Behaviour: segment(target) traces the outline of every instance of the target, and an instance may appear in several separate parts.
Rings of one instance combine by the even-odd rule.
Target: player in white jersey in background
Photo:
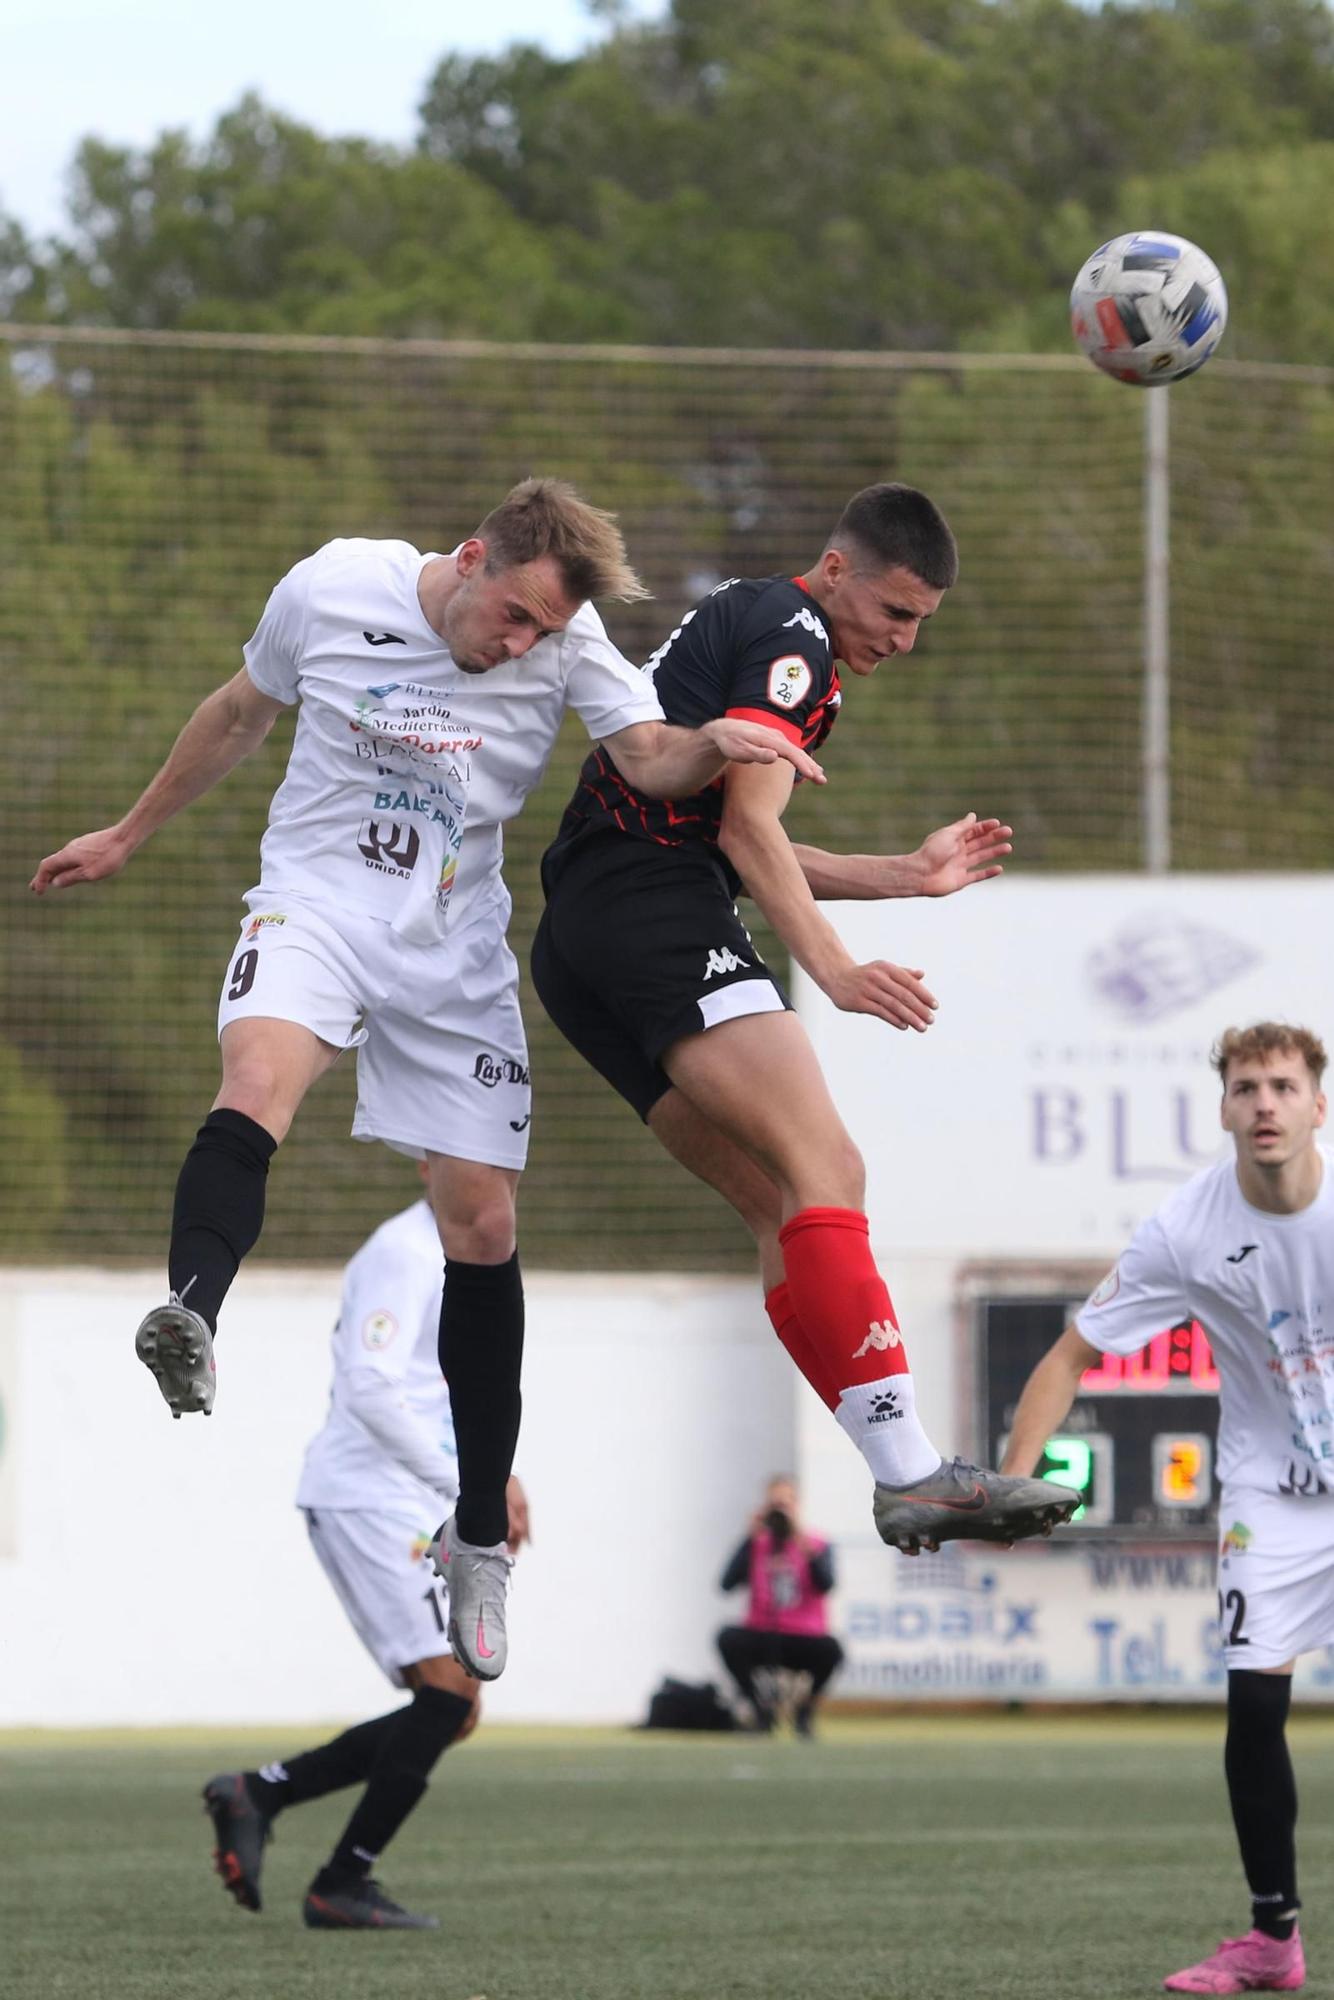
[[[357,1782],[366,1787],[325,1866],[311,1882],[302,1910],[308,1927],[340,1929],[435,1928],[438,1920],[409,1913],[388,1897],[371,1875],[375,1861],[419,1801],[439,1755],[472,1731],[479,1710],[479,1684],[449,1653],[443,1595],[426,1553],[441,1507],[458,1495],[457,1462],[449,1397],[437,1363],[437,1340],[443,1276],[435,1218],[424,1198],[380,1226],[347,1265],[332,1346],[333,1384],[327,1420],[308,1446],[297,1493],[315,1551],[358,1636],[394,1686],[412,1689],[410,1704],[345,1731],[330,1743],[257,1769],[219,1774],[203,1790],[216,1835],[215,1866],[240,1906],[259,1911],[264,1848],[277,1813]],[[509,1552],[527,1538],[527,1502],[517,1479],[509,1480]]]
[[[772,729],[729,717],[691,729],[666,725],[650,680],[615,649],[589,599],[645,597],[614,521],[558,480],[520,484],[451,555],[423,554],[403,541],[336,540],[297,564],[275,587],[237,675],[200,704],[145,793],[117,825],[75,839],[38,866],[35,893],[115,875],[147,837],[259,746],[284,708],[299,703],[295,739],[262,843],[260,877],[224,980],[218,1016],[223,1082],[177,1180],[168,1265],[170,1301],[146,1315],[135,1342],[174,1414],[213,1407],[216,1315],[262,1225],[268,1164],[309,1088],[347,1048],[359,1049],[355,1137],[379,1140],[429,1162],[429,1194],[450,1268],[438,1335],[457,1428],[461,1492],[438,1553],[449,1569],[454,1650],[480,1678],[496,1678],[505,1662],[506,1490],[519,1425],[523,1298],[516,1248],[515,1194],[527,1147],[531,1092],[515,962],[504,937],[511,904],[501,873],[502,829],[540,778],[568,707],[631,782],[655,795],[684,795],[712,781],[729,761],[790,761],[803,776],[823,778],[810,756]]]
[[[1285,1733],[1296,1656],[1334,1643],[1334,1322],[1324,1324],[1334,1296],[1334,1154],[1315,1139],[1325,1120],[1324,1047],[1307,1029],[1264,1022],[1223,1034],[1212,1057],[1223,1084],[1222,1118],[1235,1154],[1192,1178],[1139,1227],[1119,1262],[1032,1373],[1017,1406],[1004,1470],[1028,1473],[1071,1406],[1082,1374],[1105,1352],[1132,1354],[1166,1326],[1196,1316],[1210,1336],[1220,1380],[1218,1460],[1220,1497],[1219,1613],[1229,1689],[1225,1768],[1233,1817],[1252,1901],[1252,1930],[1163,1982],[1169,1991],[1224,1994],[1252,1990],[1297,1990],[1305,1980],[1295,1862],[1296,1789]]]

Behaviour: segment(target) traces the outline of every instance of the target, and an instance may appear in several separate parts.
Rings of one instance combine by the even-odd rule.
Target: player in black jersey
[[[768,1313],[783,1344],[874,1472],[876,1524],[884,1540],[911,1552],[958,1537],[1010,1541],[1049,1529],[1079,1504],[1074,1491],[942,1460],[919,1423],[901,1332],[870,1251],[862,1161],[836,1111],[808,1036],[751,942],[733,900],[743,889],[836,1007],[924,1032],[937,1006],[917,970],[882,961],[856,965],[815,899],[945,895],[999,873],[1011,829],[969,813],[907,857],[842,856],[793,845],[781,825],[794,780],[790,766],[740,767],[689,799],[652,800],[624,781],[599,749],[586,762],[542,869],[548,904],[533,946],[533,982],[556,1026],[633,1106],[674,1156],[731,1201],[758,1239]],[[818,560],[804,576],[724,582],[689,613],[647,665],[668,721],[689,726],[722,714],[762,721],[809,750],[823,742],[842,703],[838,663],[859,679],[911,647],[958,574],[954,536],[932,501],[911,487],[880,483],[852,497]]]

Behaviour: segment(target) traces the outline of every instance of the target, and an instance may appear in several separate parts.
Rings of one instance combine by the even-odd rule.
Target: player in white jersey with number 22
[[[263,1852],[277,1814],[355,1783],[365,1788],[328,1860],[309,1885],[302,1910],[308,1927],[330,1929],[435,1928],[436,1918],[413,1915],[387,1896],[371,1874],[375,1861],[419,1801],[440,1755],[472,1731],[479,1708],[479,1684],[449,1652],[444,1593],[427,1552],[441,1508],[457,1497],[458,1472],[449,1396],[436,1359],[442,1276],[437,1229],[428,1201],[421,1200],[380,1226],[347,1265],[333,1344],[333,1384],[327,1419],[307,1449],[297,1494],[315,1551],[358,1636],[394,1686],[413,1690],[408,1705],[345,1731],[330,1743],[257,1769],[219,1774],[203,1790],[216,1835],[215,1863],[225,1885],[244,1909],[260,1910]],[[508,1548],[512,1553],[527,1536],[527,1502],[518,1481],[510,1479]]]
[[[1083,1372],[1105,1352],[1133,1354],[1166,1325],[1196,1316],[1210,1335],[1220,1380],[1218,1471],[1220,1482],[1219,1614],[1229,1690],[1225,1771],[1243,1865],[1252,1896],[1252,1929],[1164,1982],[1169,1991],[1222,1994],[1254,1990],[1296,1991],[1305,1981],[1295,1863],[1296,1788],[1285,1734],[1293,1668],[1300,1653],[1334,1644],[1334,1321],[1324,1322],[1334,1303],[1334,1151],[1316,1142],[1327,1108],[1321,1085],[1326,1059],[1322,1043],[1307,1029],[1266,1022],[1224,1033],[1213,1054],[1223,1087],[1222,1122],[1234,1141],[1234,1156],[1193,1177],[1140,1226],[1123,1256],[1033,1372],[1017,1407],[1004,1469],[1028,1472],[1070,1408]]]
[[[337,540],[301,561],[276,585],[238,673],[194,712],[157,777],[118,825],[76,839],[38,866],[35,893],[114,875],[151,833],[259,746],[284,708],[299,704],[295,740],[262,843],[260,876],[229,960],[218,1012],[223,1083],[178,1177],[168,1260],[170,1299],[145,1317],[135,1342],[174,1414],[213,1407],[216,1317],[241,1261],[262,1230],[267,1169],[307,1090],[348,1048],[359,1050],[355,1137],[379,1140],[429,1162],[429,1194],[450,1268],[439,1324],[440,1364],[450,1385],[461,1466],[458,1508],[441,1533],[437,1559],[449,1574],[454,1649],[479,1678],[495,1678],[505,1665],[506,1491],[519,1424],[524,1302],[516,1248],[515,1195],[527,1148],[531,1093],[515,962],[504,937],[511,903],[501,874],[502,830],[542,775],[566,709],[573,709],[628,781],[659,797],[707,786],[730,761],[790,761],[803,776],[823,778],[810,756],[775,730],[729,716],[694,729],[668,726],[650,681],[612,646],[590,599],[644,597],[613,519],[555,480],[530,480],[515,488],[450,555],[423,554],[403,541]]]

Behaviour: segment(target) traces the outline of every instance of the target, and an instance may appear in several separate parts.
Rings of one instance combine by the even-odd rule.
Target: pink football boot
[[[1254,1928],[1245,1937],[1223,1940],[1215,1952],[1203,1960],[1168,1977],[1162,1984],[1167,1991],[1203,1994],[1232,1994],[1261,1990],[1294,1991],[1304,1986],[1306,1968],[1299,1928],[1288,1941],[1278,1940]]]

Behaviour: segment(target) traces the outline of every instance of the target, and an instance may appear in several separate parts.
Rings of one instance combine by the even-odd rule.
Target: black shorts
[[[660,1060],[671,1044],[735,1016],[789,1008],[787,996],[764,964],[739,917],[721,866],[703,845],[673,847],[613,832],[592,834],[560,852],[558,866],[543,866],[548,903],[532,945],[532,980],[545,1009],[563,1035],[643,1117],[671,1085]]]

